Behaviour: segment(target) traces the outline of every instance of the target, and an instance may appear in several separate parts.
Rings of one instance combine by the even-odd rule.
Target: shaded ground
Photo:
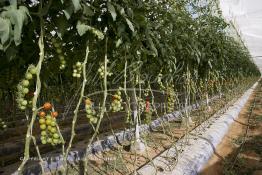
[[[261,83],[256,90],[249,99],[248,103],[244,107],[241,112],[238,119],[233,123],[229,131],[217,148],[216,151],[220,156],[214,155],[213,156],[202,170],[201,175],[262,175],[262,88]]]

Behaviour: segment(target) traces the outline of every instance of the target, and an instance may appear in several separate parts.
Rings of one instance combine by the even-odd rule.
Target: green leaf
[[[68,19],[66,20],[70,19],[71,15],[73,14],[74,8],[73,6],[69,6],[64,10],[63,11],[64,13],[66,18]]]
[[[12,28],[14,28],[12,32],[13,32],[13,39],[16,45],[19,45],[21,42],[21,37],[23,25],[24,24],[28,22],[28,16],[30,17],[28,9],[24,6],[19,6],[19,9],[17,9],[14,5],[10,5],[10,6],[3,8],[6,10],[2,12],[1,15],[4,18],[6,18],[10,20],[12,25],[15,26]]]
[[[116,48],[118,48],[122,42],[121,38],[117,40],[116,44]]]
[[[116,19],[117,14],[116,13],[114,6],[109,2],[108,1],[107,6],[108,10],[110,13],[113,19],[114,22]]]
[[[131,21],[127,18],[125,18],[128,25],[131,31],[134,32],[134,27]]]
[[[68,26],[68,22],[65,18],[64,16],[60,16],[59,18],[55,20],[56,25],[58,28],[58,32],[59,34],[58,35],[62,38],[64,34],[65,33]]]
[[[80,0],[72,0],[72,1],[74,8],[74,12],[76,12],[81,9],[81,7]]]
[[[8,41],[11,34],[11,32],[12,28],[11,23],[9,19],[5,19],[0,17],[0,34],[1,44],[3,45]]]
[[[94,14],[94,13],[90,6],[85,5],[83,8],[83,13],[87,16],[93,16]]]
[[[78,33],[81,37],[83,35],[88,31],[89,31],[94,34],[94,35],[98,37],[98,39],[102,40],[104,38],[104,34],[100,31],[99,30],[87,25],[82,23],[79,21],[77,23],[76,29],[77,28]]]

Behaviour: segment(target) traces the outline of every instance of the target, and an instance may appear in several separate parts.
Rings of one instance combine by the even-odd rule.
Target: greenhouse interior
[[[0,175],[262,175],[262,0],[0,0]]]

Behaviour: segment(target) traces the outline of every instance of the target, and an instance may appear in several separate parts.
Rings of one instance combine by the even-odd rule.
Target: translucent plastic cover
[[[220,4],[223,14],[223,15],[227,21],[232,22],[238,31],[249,50],[255,62],[258,66],[259,67],[261,72],[262,72],[262,0],[220,0]]]

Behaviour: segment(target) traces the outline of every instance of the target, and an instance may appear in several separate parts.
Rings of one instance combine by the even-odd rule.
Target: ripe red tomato
[[[38,115],[43,118],[44,116],[45,118],[46,114],[44,111],[41,111],[41,113],[40,111]]]
[[[51,103],[47,102],[43,105],[44,110],[51,110],[52,108],[52,107]]]
[[[56,118],[58,116],[58,112],[54,111],[56,112],[53,112],[51,113],[52,117]]]

